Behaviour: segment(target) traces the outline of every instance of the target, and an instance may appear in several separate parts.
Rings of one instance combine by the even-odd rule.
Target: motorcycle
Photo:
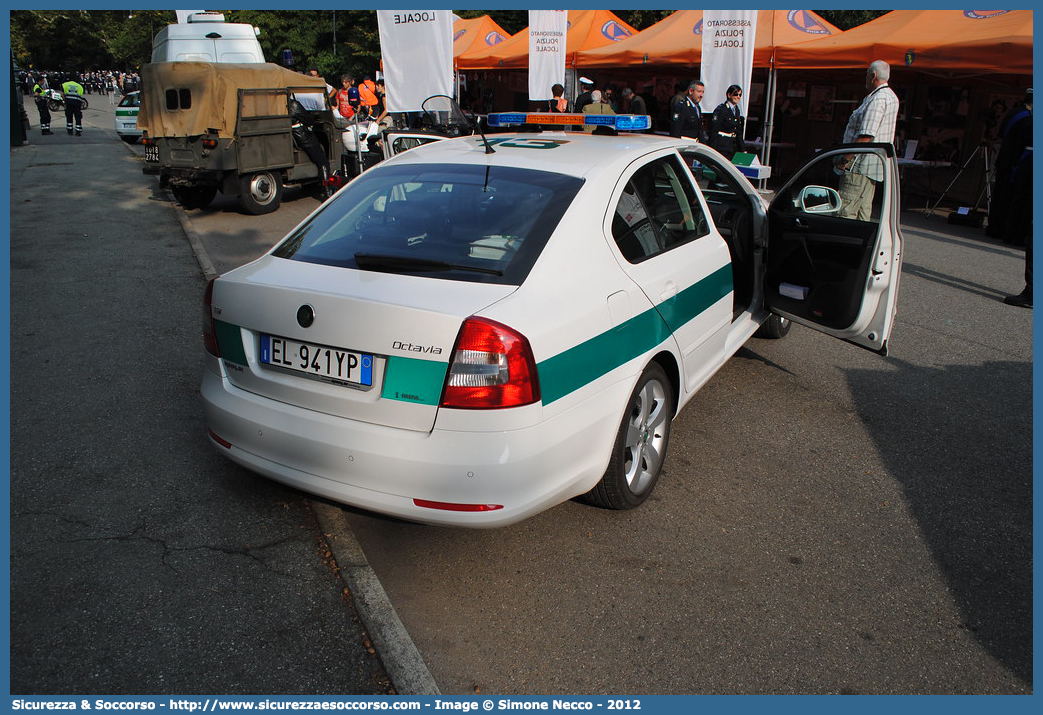
[[[356,176],[383,159],[381,151],[381,126],[368,115],[362,116],[357,114],[350,120],[340,119],[343,130],[341,137],[344,149],[341,159],[341,169],[338,173],[345,181]]]
[[[369,120],[350,124],[342,133],[342,141],[346,152],[354,154],[360,151],[370,151],[376,149],[370,145],[370,139],[378,139],[380,134],[380,127],[375,121]]]
[[[45,89],[44,96],[47,101],[49,110],[57,112],[64,111],[65,105],[64,95],[59,91],[52,89]],[[89,109],[89,103],[85,96],[81,96],[82,109]]]

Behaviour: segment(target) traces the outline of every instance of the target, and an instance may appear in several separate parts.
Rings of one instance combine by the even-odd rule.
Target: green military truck
[[[143,66],[138,124],[145,149],[144,174],[158,176],[187,210],[208,206],[218,192],[237,197],[243,210],[250,214],[265,214],[278,209],[284,185],[322,184],[321,171],[294,142],[291,131],[290,100],[295,97],[306,107],[317,107],[308,113],[311,127],[332,166],[339,166],[341,148],[340,131],[325,100],[325,81],[299,74],[270,63],[233,64],[183,61],[154,63]]]

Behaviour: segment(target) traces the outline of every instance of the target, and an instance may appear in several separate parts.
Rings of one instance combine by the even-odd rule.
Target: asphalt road
[[[570,502],[507,529],[475,532],[416,525],[345,509],[351,527],[443,693],[563,693],[1026,693],[1032,691],[1032,447],[1032,311],[1005,306],[1001,298],[1022,288],[1023,252],[983,238],[981,230],[949,226],[943,218],[903,214],[906,249],[899,317],[889,358],[880,357],[798,326],[782,341],[752,340],[693,400],[676,420],[666,470],[653,498],[635,512],[609,512]],[[311,196],[288,193],[286,203],[271,217],[244,217],[230,199],[219,198],[211,208],[183,214],[218,273],[259,256],[318,205]],[[205,460],[184,467],[246,481],[236,468]],[[299,493],[270,485],[256,499],[304,501]]]

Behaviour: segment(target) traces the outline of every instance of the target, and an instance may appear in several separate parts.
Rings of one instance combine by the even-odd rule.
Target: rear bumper
[[[523,429],[495,431],[496,414],[489,413],[490,426],[482,431],[453,431],[436,428],[426,433],[369,424],[303,409],[245,392],[208,368],[202,382],[205,420],[212,433],[232,446],[227,447],[210,437],[219,453],[259,474],[332,500],[418,522],[484,528],[509,525],[590,490],[603,474],[630,386],[617,384],[567,411]],[[415,500],[468,505],[498,505],[490,511],[459,511],[420,507]]]

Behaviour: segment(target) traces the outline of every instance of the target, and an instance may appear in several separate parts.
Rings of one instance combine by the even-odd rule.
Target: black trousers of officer
[[[36,98],[35,102],[38,109],[41,128],[44,131],[49,131],[50,127],[51,117],[48,105],[47,100],[42,98]]]
[[[82,134],[82,103],[80,100],[66,97],[66,105],[65,110],[67,130],[69,133],[73,133],[75,119],[75,131],[77,135]]]
[[[309,158],[318,168],[320,179],[324,181],[330,177],[331,171],[329,161],[325,149],[309,128],[298,125],[291,130],[294,142]],[[323,184],[322,191],[324,198],[328,198],[330,191],[329,187]]]

